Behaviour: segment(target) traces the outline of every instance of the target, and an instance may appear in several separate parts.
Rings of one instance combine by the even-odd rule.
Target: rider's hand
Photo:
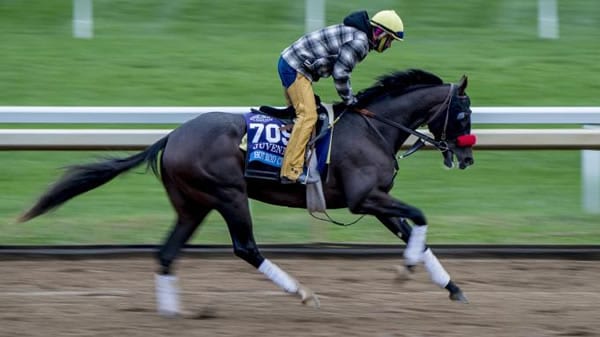
[[[358,102],[357,98],[354,96],[352,96],[344,102],[349,108],[356,108],[356,105]]]

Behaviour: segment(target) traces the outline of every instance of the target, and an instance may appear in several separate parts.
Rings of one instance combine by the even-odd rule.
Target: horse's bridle
[[[451,83],[449,91],[443,103],[439,107],[438,109],[425,124],[428,124],[437,118],[444,109],[446,110],[444,125],[441,137],[439,141],[436,140],[421,132],[405,126],[390,119],[376,114],[366,109],[354,110],[365,117],[369,117],[413,135],[419,139],[403,154],[398,157],[400,158],[404,158],[416,152],[428,143],[430,144],[442,152],[446,152],[449,148],[446,139],[446,132],[448,124],[450,108],[453,96],[455,84]],[[378,135],[387,143],[387,142],[381,133],[377,132]],[[373,128],[375,127],[369,123]]]

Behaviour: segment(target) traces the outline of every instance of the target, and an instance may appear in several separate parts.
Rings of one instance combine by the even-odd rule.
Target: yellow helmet
[[[404,33],[404,29],[402,20],[397,13],[393,10],[383,10],[378,12],[371,18],[370,23],[374,26],[378,27],[384,30],[391,35],[394,39],[399,40],[403,40]]]

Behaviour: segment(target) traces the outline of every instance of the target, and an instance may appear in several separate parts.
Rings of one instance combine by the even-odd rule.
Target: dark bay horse
[[[261,254],[253,236],[252,222],[249,207],[249,198],[281,206],[305,208],[305,185],[283,185],[272,181],[244,178],[244,153],[238,147],[247,129],[242,115],[217,112],[203,114],[183,124],[145,150],[125,158],[111,158],[99,162],[72,166],[19,220],[26,221],[57,207],[72,198],[106,183],[118,175],[145,162],[162,181],[171,203],[177,214],[175,225],[158,254],[160,269],[156,276],[157,297],[159,312],[169,315],[179,312],[175,278],[171,266],[181,249],[211,210],[219,211],[226,222],[232,240],[234,253],[257,269],[285,291],[299,296],[303,302],[318,305],[318,299],[314,293]],[[422,211],[389,195],[397,168],[395,155],[407,138],[421,125],[427,125],[434,138],[417,133],[418,137],[438,147],[442,152],[445,165],[450,167],[457,163],[462,170],[473,163],[471,144],[463,140],[470,135],[470,100],[466,93],[467,79],[464,75],[458,83],[445,83],[437,76],[421,70],[413,69],[384,76],[359,96],[359,109],[346,109],[335,125],[332,143],[331,161],[323,188],[328,208],[348,208],[352,213],[373,215],[394,234],[407,243],[404,255],[406,267],[411,267],[422,262],[434,283],[448,290],[452,300],[466,302],[466,298],[425,243],[427,221]]]

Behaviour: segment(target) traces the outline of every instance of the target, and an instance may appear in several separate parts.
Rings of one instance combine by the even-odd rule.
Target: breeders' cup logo
[[[265,123],[270,122],[274,119],[270,116],[258,114],[256,114],[252,116],[248,119],[252,122]]]

